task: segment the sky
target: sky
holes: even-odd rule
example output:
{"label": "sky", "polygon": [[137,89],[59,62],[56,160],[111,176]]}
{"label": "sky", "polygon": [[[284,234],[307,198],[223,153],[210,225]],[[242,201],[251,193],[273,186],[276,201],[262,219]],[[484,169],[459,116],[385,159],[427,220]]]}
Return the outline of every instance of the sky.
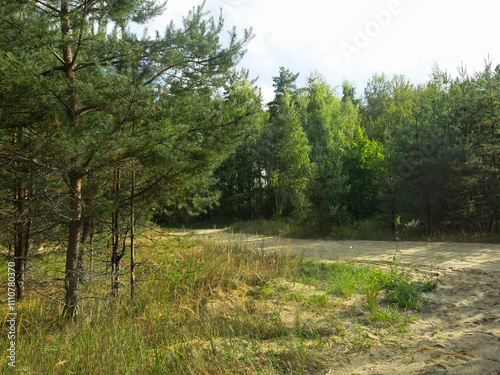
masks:
{"label": "sky", "polygon": [[[298,86],[305,86],[309,75],[314,72],[319,72],[340,95],[343,81],[347,80],[356,86],[357,97],[361,96],[367,83],[375,73],[385,73],[389,78],[398,73],[404,75],[415,84],[426,83],[435,64],[455,78],[458,73],[458,67],[465,66],[470,73],[484,68],[485,59],[490,59],[494,65],[500,64],[500,25],[499,18],[500,3],[494,0],[312,0],[305,1],[286,0],[206,0],[205,9],[217,18],[222,10],[227,31],[235,25],[241,36],[245,28],[252,28],[255,37],[247,47],[247,53],[240,64],[242,68],[248,69],[252,78],[257,78],[265,100],[270,101],[273,97],[272,77],[276,77],[281,66],[299,74]],[[172,19],[180,27],[182,18],[194,7],[201,4],[202,0],[168,0],[166,12],[148,24],[149,32],[162,32]]]}

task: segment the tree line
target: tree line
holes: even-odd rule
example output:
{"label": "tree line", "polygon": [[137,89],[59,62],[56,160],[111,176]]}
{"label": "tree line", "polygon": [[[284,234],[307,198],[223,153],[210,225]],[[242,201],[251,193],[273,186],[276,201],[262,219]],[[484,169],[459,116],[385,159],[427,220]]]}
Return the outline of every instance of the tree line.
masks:
{"label": "tree line", "polygon": [[463,68],[455,79],[435,66],[428,82],[415,85],[403,76],[388,77],[383,74],[375,74],[369,81],[361,98],[356,98],[355,89],[347,80],[338,94],[317,72],[309,76],[306,87],[296,87],[298,75],[282,67],[274,79],[275,97],[266,110],[267,117],[215,173],[218,182],[213,187],[221,196],[219,207],[210,212],[215,217],[242,220],[288,218],[323,235],[330,233],[335,226],[354,225],[365,220],[375,221],[381,230],[393,227],[397,219],[418,224],[415,230],[424,235],[443,233],[498,233],[500,229],[499,143],[500,129],[500,69],[487,60],[483,71],[470,73]]}

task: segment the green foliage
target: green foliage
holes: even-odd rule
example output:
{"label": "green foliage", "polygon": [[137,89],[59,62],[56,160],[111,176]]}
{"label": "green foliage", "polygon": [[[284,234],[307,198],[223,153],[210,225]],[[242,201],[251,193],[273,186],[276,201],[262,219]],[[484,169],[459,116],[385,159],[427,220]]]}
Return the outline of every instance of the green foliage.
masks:
{"label": "green foliage", "polygon": [[[393,325],[395,324],[400,325],[400,330],[402,333],[406,332],[405,325],[408,324],[413,323],[415,317],[411,316],[404,316],[396,307],[392,306],[383,307],[379,305],[375,305],[374,307],[370,309],[370,313],[367,317],[367,319],[371,324],[384,325]],[[401,325],[402,320],[405,324]]]}
{"label": "green foliage", "polygon": [[[246,29],[241,39],[233,31],[225,44],[219,39],[224,27],[222,18],[214,19],[200,6],[193,9],[177,28],[172,22],[161,35],[138,37],[128,29],[131,22],[143,23],[162,12],[165,4],[154,1],[143,2],[134,0],[91,2],[83,1],[39,2],[29,0],[1,9],[0,68],[0,83],[4,84],[3,103],[0,111],[2,152],[0,158],[3,165],[11,165],[15,172],[4,187],[16,199],[17,211],[23,213],[22,218],[9,220],[6,226],[17,220],[16,238],[9,239],[20,249],[19,244],[30,243],[30,230],[35,223],[39,233],[41,224],[32,220],[44,203],[46,227],[67,226],[67,304],[74,314],[78,303],[78,260],[83,253],[80,244],[97,234],[112,232],[110,259],[116,271],[127,249],[125,244],[135,222],[150,217],[152,208],[181,207],[192,214],[214,204],[218,194],[210,192],[213,171],[235,150],[247,128],[253,128],[254,115],[261,112],[260,94],[246,71],[237,71],[236,67],[253,35]],[[13,35],[15,29],[19,37],[5,38]],[[43,202],[35,201],[43,193]],[[19,100],[24,94],[29,100]],[[24,199],[31,194],[34,199]]]}
{"label": "green foliage", "polygon": [[234,156],[226,161],[214,176],[220,180],[215,186],[222,194],[220,209],[216,210],[217,216],[237,213],[237,217],[250,219],[279,217],[292,215],[303,216],[308,206],[305,192],[311,177],[313,167],[309,157],[310,147],[301,122],[304,110],[303,98],[298,94],[295,84],[297,76],[281,67],[279,78],[275,76],[275,99],[269,106],[268,115],[262,117],[258,125],[237,150]]}
{"label": "green foliage", "polygon": [[413,85],[403,76],[395,76],[390,80],[383,74],[375,74],[367,84],[364,94],[366,105],[362,108],[363,126],[366,128],[369,138],[378,141],[382,141],[386,138],[386,133],[392,130],[391,124],[398,124],[405,115],[408,108],[410,99],[413,91]]}
{"label": "green foliage", "polygon": [[268,103],[269,110],[271,118],[278,115],[280,111],[281,101],[286,94],[293,97],[299,93],[299,90],[296,84],[296,81],[300,74],[293,74],[290,70],[280,66],[279,71],[279,75],[273,78],[273,85],[275,94],[275,98],[272,102]]}
{"label": "green foliage", "polygon": [[307,138],[300,121],[298,110],[287,93],[279,99],[279,113],[269,122],[269,126],[265,130],[265,134],[270,134],[270,142],[266,157],[265,170],[270,186],[274,190],[277,215],[281,216],[287,205],[291,205],[302,214],[306,204],[305,192],[312,173],[312,166],[309,157],[310,148]]}
{"label": "green foliage", "polygon": [[[257,143],[253,143],[254,154],[245,154],[252,162],[252,181],[261,181],[258,189],[252,189],[248,182],[243,192],[258,191],[244,205],[248,218],[281,216],[295,220],[306,232],[347,238],[359,235],[359,228],[376,221],[374,236],[383,239],[398,214],[406,221],[416,220],[420,224],[411,230],[411,235],[424,238],[449,232],[470,233],[497,231],[500,224],[498,204],[498,151],[495,145],[498,136],[497,101],[498,69],[494,71],[489,63],[484,71],[471,76],[464,71],[462,77],[452,81],[436,67],[429,82],[416,87],[401,75],[389,79],[383,75],[375,75],[366,88],[364,102],[356,101],[354,87],[344,82],[342,99],[337,98],[334,92],[318,73],[309,78],[307,87],[301,89],[296,86],[297,75],[283,68],[275,79],[276,97],[269,110],[270,120]],[[307,145],[303,140],[302,131],[307,135]],[[241,198],[233,196],[234,201],[242,202]]]}
{"label": "green foliage", "polygon": [[344,111],[345,107],[341,100],[335,96],[331,88],[319,74],[314,74],[309,78],[308,85],[306,89],[307,111],[304,121],[304,127],[311,145],[311,161],[315,166],[315,176],[308,188],[308,197],[312,205],[312,212],[311,219],[315,225],[321,228],[333,224],[341,224],[347,219],[346,208],[343,202],[349,188],[346,184],[347,177],[342,162],[342,158],[348,147],[349,140],[352,136],[357,123],[356,116],[348,116]]}
{"label": "green foliage", "polygon": [[381,193],[381,186],[385,169],[383,147],[379,142],[371,141],[365,137],[361,128],[358,128],[347,153],[343,158],[343,164],[348,176],[346,183],[349,187],[349,191],[346,196],[344,204],[346,204],[350,216],[355,220],[359,220],[368,218],[378,213],[380,209]]}

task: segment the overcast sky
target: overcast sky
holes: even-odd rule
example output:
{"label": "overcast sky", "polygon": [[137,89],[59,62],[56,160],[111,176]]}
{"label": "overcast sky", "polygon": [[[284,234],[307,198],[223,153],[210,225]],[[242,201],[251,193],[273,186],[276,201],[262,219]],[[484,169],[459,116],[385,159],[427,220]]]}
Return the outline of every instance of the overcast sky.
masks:
{"label": "overcast sky", "polygon": [[[305,85],[307,77],[314,71],[321,73],[332,87],[340,87],[345,78],[355,84],[358,97],[362,94],[367,82],[374,73],[384,73],[390,77],[395,74],[403,74],[415,83],[426,82],[435,63],[452,75],[457,76],[457,67],[464,64],[470,72],[483,69],[485,60],[489,55],[495,65],[500,63],[500,3],[493,0],[312,0],[305,1],[284,0],[207,0],[205,9],[217,17],[222,7],[226,28],[238,27],[241,36],[243,29],[252,27],[255,36],[241,65],[250,70],[251,77],[259,77],[258,83],[267,101],[273,98],[272,77],[277,75],[280,65],[300,74],[299,85]],[[166,12],[148,26],[150,32],[157,30],[161,32],[172,19],[177,25],[193,6],[201,4],[201,0],[168,0]]]}

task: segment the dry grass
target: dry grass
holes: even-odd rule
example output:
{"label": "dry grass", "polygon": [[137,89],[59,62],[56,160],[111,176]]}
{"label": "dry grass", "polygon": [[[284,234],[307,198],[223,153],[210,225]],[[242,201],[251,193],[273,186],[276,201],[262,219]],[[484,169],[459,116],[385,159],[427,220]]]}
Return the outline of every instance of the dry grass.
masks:
{"label": "dry grass", "polygon": [[[380,344],[382,337],[396,340],[416,315],[384,304],[376,297],[371,307],[367,302],[366,285],[370,275],[385,273],[348,263],[325,265],[287,256],[286,252],[266,253],[257,250],[247,251],[242,244],[169,235],[157,230],[142,233],[138,254],[139,264],[137,269],[138,289],[135,301],[128,296],[128,267],[124,263],[122,280],[124,287],[119,299],[111,299],[109,292],[109,276],[106,271],[105,257],[96,256],[94,270],[82,284],[81,313],[73,322],[59,317],[61,313],[63,254],[55,251],[33,260],[30,272],[28,298],[16,306],[18,312],[17,373],[36,374],[93,374],[307,374],[324,373],[328,363],[348,352]],[[6,316],[6,304],[1,304],[0,316]],[[6,358],[2,358],[4,372],[8,371]],[[6,262],[2,261],[2,273]],[[2,329],[6,329],[5,319]]]}

